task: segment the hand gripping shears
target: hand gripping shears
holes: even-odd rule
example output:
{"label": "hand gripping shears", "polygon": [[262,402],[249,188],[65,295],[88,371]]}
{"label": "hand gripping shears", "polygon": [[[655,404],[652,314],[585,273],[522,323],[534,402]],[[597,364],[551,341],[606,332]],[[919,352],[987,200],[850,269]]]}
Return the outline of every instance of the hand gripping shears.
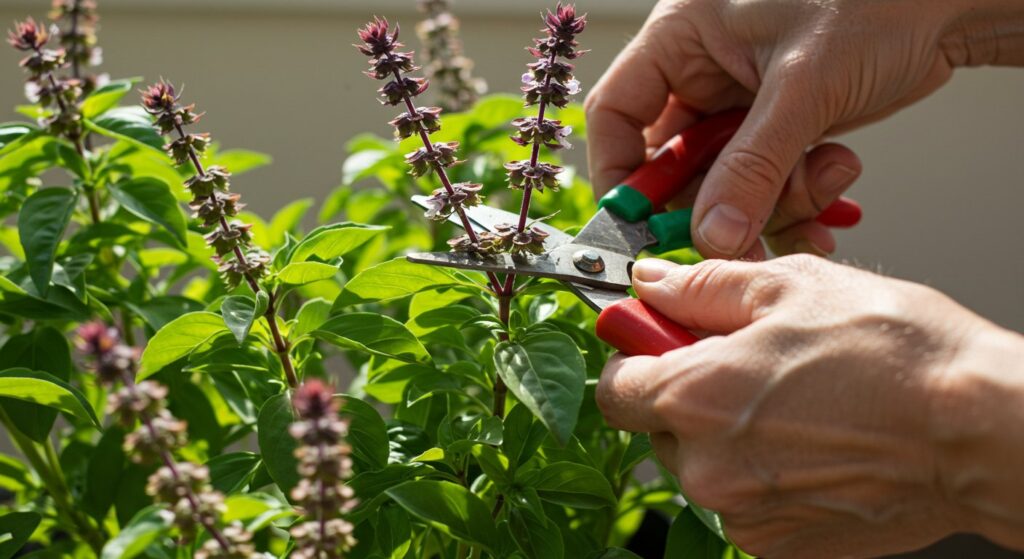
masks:
{"label": "hand gripping shears", "polygon": [[[664,145],[654,156],[600,200],[598,211],[575,237],[544,223],[534,225],[549,235],[545,242],[545,253],[538,255],[509,255],[482,256],[459,253],[415,253],[407,256],[408,261],[444,267],[549,278],[561,281],[589,306],[600,313],[596,326],[597,336],[627,355],[657,355],[697,342],[698,337],[641,301],[630,297],[632,264],[643,249],[658,253],[692,246],[690,227],[692,208],[665,212],[665,205],[687,186],[694,177],[708,169],[742,123],[747,111],[733,110],[712,116],[687,129]],[[861,219],[861,208],[852,200],[841,198],[823,211],[816,219],[827,226],[843,228],[855,226]],[[464,208],[471,225],[482,231],[494,231],[497,225],[516,223],[519,215],[483,205]],[[416,196],[413,201],[424,208],[426,197]],[[462,226],[457,217],[451,221]]]}

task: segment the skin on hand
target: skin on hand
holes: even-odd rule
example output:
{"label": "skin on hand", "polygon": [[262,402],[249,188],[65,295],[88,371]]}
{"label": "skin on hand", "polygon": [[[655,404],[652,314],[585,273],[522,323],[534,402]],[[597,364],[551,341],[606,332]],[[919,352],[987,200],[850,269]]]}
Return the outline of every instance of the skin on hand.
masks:
{"label": "skin on hand", "polygon": [[809,203],[819,212],[852,184],[861,171],[855,154],[840,145],[816,146],[822,137],[877,121],[929,95],[949,79],[956,65],[1024,62],[1024,38],[1020,31],[1024,3],[1014,0],[817,0],[661,0],[637,36],[619,56],[586,100],[590,175],[599,196],[614,186],[644,161],[650,150],[698,120],[700,113],[713,113],[736,107],[751,107],[749,117],[709,172],[695,199],[692,232],[696,247],[707,258],[736,258],[758,249],[762,232],[780,255],[798,252],[830,253],[835,243],[827,229],[806,218],[794,221],[792,206]]}
{"label": "skin on hand", "polygon": [[869,557],[918,548],[956,531],[977,531],[1004,545],[1024,548],[1024,404],[1024,338],[983,320],[932,289],[806,256],[791,256],[764,263],[708,261],[692,266],[678,266],[662,260],[640,260],[634,268],[634,286],[640,298],[687,328],[714,334],[691,346],[656,357],[615,357],[607,364],[597,390],[598,403],[611,427],[651,434],[657,457],[677,475],[689,499],[722,515],[727,535],[744,551],[763,557]]}

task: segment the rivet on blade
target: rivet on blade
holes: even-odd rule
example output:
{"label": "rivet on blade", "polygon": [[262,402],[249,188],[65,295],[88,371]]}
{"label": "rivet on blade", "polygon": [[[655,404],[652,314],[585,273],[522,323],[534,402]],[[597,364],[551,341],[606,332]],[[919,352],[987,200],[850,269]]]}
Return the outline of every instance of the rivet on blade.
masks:
{"label": "rivet on blade", "polygon": [[573,255],[573,262],[577,269],[586,273],[598,273],[603,272],[605,268],[605,264],[601,256],[595,251],[591,249],[585,249],[577,251]]}

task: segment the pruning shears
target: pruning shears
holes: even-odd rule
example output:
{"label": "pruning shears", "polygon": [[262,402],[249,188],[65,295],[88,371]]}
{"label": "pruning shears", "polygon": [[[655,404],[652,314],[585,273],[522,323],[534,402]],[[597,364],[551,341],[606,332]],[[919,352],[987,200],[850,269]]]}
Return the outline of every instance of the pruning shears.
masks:
{"label": "pruning shears", "polygon": [[[665,205],[687,186],[694,177],[708,169],[742,124],[746,111],[734,110],[712,116],[685,130],[667,143],[649,160],[600,200],[599,209],[575,237],[545,223],[533,225],[549,235],[545,242],[545,253],[538,255],[517,255],[503,254],[482,256],[459,253],[417,253],[406,256],[410,262],[461,269],[547,278],[561,281],[585,303],[600,313],[596,325],[597,336],[627,355],[658,355],[696,342],[699,338],[630,294],[632,265],[643,250],[659,253],[692,246],[690,235],[691,208],[665,212]],[[861,220],[861,209],[853,200],[841,198],[823,211],[816,219],[828,227],[851,228]],[[519,215],[483,205],[464,208],[471,225],[482,231],[494,231],[497,226],[516,222]],[[413,201],[424,208],[426,197],[416,196]],[[461,226],[457,217],[451,220]]]}

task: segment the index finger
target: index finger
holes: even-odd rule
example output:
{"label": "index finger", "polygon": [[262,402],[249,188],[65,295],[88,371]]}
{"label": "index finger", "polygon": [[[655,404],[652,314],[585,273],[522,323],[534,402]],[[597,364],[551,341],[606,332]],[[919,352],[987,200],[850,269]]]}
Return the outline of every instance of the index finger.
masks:
{"label": "index finger", "polygon": [[587,148],[590,176],[596,195],[601,196],[617,184],[646,160],[645,128],[657,121],[669,98],[669,82],[657,64],[659,57],[650,51],[652,47],[650,40],[642,30],[619,55],[588,96],[585,103],[587,123]]}

